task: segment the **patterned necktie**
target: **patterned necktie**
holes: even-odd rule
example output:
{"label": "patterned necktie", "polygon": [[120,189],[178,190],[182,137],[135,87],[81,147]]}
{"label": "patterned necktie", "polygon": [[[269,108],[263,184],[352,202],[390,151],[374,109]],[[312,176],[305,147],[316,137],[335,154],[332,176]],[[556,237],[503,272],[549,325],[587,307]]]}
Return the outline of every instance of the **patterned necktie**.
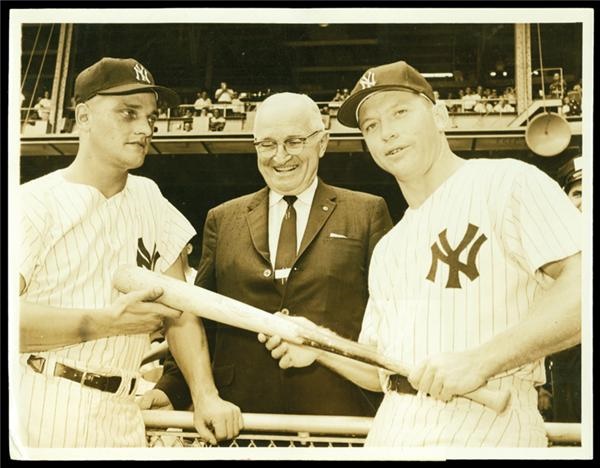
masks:
{"label": "patterned necktie", "polygon": [[[275,270],[286,269],[291,267],[296,257],[296,247],[297,243],[296,236],[296,211],[293,206],[298,197],[289,195],[282,198],[287,202],[288,206],[282,221],[277,250],[275,265]],[[287,274],[284,278],[280,278],[281,284],[285,284],[287,278]]]}

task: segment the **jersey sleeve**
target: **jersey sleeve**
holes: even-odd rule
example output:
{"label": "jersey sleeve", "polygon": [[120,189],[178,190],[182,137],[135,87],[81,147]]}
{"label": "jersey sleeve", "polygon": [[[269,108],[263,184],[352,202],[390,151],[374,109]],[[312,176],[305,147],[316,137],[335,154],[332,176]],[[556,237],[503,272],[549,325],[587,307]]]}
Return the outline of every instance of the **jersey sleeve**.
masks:
{"label": "jersey sleeve", "polygon": [[384,308],[380,305],[381,299],[378,290],[381,285],[377,277],[380,271],[378,254],[381,250],[381,243],[374,248],[369,269],[368,281],[369,285],[369,298],[366,307],[358,340],[361,343],[377,347],[378,343],[379,328],[382,318],[381,314],[384,313]]}
{"label": "jersey sleeve", "polygon": [[24,279],[27,286],[35,269],[40,263],[40,256],[42,252],[44,244],[44,238],[48,223],[48,211],[43,201],[43,197],[36,195],[29,191],[20,190],[20,240],[19,263],[19,273]]}
{"label": "jersey sleeve", "polygon": [[571,202],[555,181],[534,166],[527,166],[516,178],[506,209],[503,226],[503,237],[509,251],[530,273],[535,274],[537,270],[546,264],[566,258],[581,250],[581,235],[583,219],[580,212]]}
{"label": "jersey sleeve", "polygon": [[157,269],[161,272],[166,271],[175,261],[191,238],[196,234],[195,229],[183,214],[161,195],[162,199],[161,208],[162,206],[160,233],[158,241],[158,248],[162,255],[157,264]]}

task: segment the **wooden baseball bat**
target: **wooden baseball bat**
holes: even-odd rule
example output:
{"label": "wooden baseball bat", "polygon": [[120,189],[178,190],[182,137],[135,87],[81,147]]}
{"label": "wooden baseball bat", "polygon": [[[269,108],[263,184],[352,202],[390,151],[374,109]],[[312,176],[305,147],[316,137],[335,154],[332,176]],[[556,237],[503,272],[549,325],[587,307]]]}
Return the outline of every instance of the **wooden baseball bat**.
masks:
{"label": "wooden baseball bat", "polygon": [[[232,326],[272,336],[277,335],[291,343],[320,349],[381,368],[407,377],[411,369],[402,363],[384,356],[371,347],[327,332],[318,327],[310,328],[301,325],[282,316],[273,314],[225,296],[143,268],[131,266],[121,266],[116,272],[113,283],[116,288],[125,293],[135,290],[159,287],[164,291],[157,301],[169,307]],[[510,392],[490,389],[484,386],[463,396],[486,406],[500,413],[506,408],[510,397]]]}

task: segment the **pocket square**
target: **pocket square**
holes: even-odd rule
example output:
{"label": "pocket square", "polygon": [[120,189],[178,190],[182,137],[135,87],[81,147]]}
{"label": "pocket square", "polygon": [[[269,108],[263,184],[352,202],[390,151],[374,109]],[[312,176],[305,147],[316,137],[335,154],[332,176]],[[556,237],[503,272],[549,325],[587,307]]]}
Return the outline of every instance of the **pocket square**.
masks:
{"label": "pocket square", "polygon": [[345,235],[332,232],[329,235],[330,238],[337,238],[346,239],[349,238]]}

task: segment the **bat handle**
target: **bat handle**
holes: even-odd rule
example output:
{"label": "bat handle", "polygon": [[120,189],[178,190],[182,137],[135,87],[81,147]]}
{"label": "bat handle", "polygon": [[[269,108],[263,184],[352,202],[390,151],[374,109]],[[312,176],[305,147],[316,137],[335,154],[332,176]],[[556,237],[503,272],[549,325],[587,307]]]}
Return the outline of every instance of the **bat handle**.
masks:
{"label": "bat handle", "polygon": [[511,395],[509,391],[505,390],[499,390],[491,389],[485,386],[479,388],[462,396],[484,405],[500,414],[507,408]]}

